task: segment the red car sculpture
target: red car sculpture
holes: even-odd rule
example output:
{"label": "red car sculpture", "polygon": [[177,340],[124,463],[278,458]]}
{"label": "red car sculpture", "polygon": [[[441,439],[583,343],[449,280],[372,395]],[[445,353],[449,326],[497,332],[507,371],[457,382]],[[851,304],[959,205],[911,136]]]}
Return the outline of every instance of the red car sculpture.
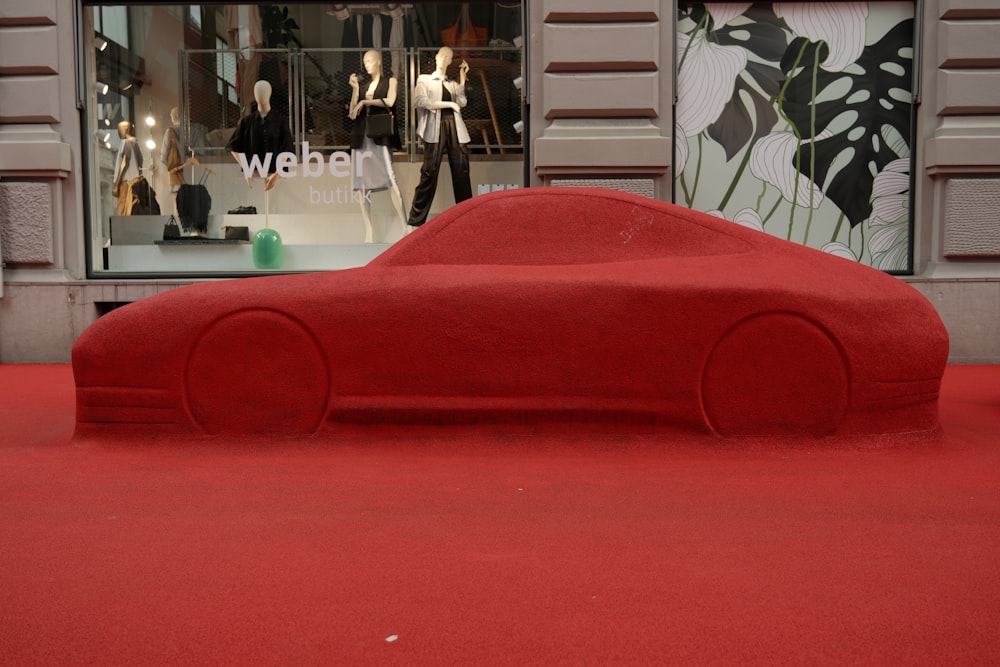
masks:
{"label": "red car sculpture", "polygon": [[480,196],[456,206],[405,237],[365,267],[332,272],[225,280],[178,288],[113,311],[89,326],[73,348],[78,435],[148,434],[325,436],[344,423],[448,423],[580,420],[612,425],[645,423],[669,431],[714,437],[802,435],[819,437],[930,432],[937,430],[937,396],[948,353],[948,335],[932,305],[904,281],[864,266],[668,203],[603,189],[532,188]]}

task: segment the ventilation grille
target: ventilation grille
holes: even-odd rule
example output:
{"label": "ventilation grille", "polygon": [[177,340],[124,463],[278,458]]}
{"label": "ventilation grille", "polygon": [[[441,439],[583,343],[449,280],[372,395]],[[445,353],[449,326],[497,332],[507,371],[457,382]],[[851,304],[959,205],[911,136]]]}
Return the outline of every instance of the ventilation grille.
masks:
{"label": "ventilation grille", "polygon": [[551,186],[562,187],[581,187],[609,189],[654,198],[654,179],[639,178],[555,178],[550,181]]}

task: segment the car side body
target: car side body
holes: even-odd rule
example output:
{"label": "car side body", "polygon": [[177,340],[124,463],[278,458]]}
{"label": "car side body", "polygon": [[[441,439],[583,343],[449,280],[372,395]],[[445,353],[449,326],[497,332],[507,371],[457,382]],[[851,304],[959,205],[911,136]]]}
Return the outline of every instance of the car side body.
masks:
{"label": "car side body", "polygon": [[795,435],[825,437],[934,432],[937,428],[937,397],[948,354],[948,333],[930,302],[901,279],[840,258],[664,202],[603,189],[531,188],[480,196],[452,208],[405,237],[365,267],[333,272],[225,280],[179,288],[112,311],[87,329],[74,346],[78,434],[188,433],[207,436],[270,435],[321,437],[340,423],[461,423],[503,421],[592,420],[612,426],[643,422],[668,431],[712,437]]}

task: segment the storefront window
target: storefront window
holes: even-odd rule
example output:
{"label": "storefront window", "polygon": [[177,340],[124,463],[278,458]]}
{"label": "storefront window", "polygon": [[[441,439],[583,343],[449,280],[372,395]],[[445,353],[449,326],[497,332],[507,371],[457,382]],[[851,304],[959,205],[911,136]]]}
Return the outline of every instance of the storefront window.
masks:
{"label": "storefront window", "polygon": [[[95,137],[89,159],[91,275],[202,276],[324,270],[363,265],[426,220],[467,196],[524,185],[525,144],[520,133],[523,13],[519,3],[477,3],[226,5],[142,5],[86,7],[85,16],[94,38],[94,58],[86,60],[92,88],[86,110]],[[255,250],[254,237],[261,231],[279,239],[281,252],[265,261]],[[448,109],[425,114],[445,94],[461,109],[450,119]],[[388,121],[392,133],[365,138],[364,124]],[[420,177],[423,165],[438,177],[435,188]],[[428,143],[418,133],[433,125],[438,142]],[[444,88],[433,73],[440,68],[446,72]],[[447,150],[452,129],[458,141],[455,149]],[[468,178],[464,176],[462,153],[467,156]],[[417,85],[423,74],[433,87]],[[391,116],[376,119],[388,105]],[[261,136],[254,121],[268,128]]]}

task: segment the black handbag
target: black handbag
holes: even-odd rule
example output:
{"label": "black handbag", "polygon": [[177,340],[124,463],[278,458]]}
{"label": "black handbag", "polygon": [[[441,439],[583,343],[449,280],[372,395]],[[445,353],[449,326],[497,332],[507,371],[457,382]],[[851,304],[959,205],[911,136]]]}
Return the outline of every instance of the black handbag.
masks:
{"label": "black handbag", "polygon": [[171,215],[168,221],[164,226],[163,231],[163,240],[172,240],[181,238],[181,230],[174,215]]}
{"label": "black handbag", "polygon": [[[370,138],[381,138],[391,136],[395,133],[395,121],[393,113],[390,109],[387,113],[370,113],[366,114],[365,125],[365,135]],[[385,99],[381,100],[385,105]]]}
{"label": "black handbag", "polygon": [[249,241],[249,228],[246,226],[223,226],[224,238],[226,240]]}

